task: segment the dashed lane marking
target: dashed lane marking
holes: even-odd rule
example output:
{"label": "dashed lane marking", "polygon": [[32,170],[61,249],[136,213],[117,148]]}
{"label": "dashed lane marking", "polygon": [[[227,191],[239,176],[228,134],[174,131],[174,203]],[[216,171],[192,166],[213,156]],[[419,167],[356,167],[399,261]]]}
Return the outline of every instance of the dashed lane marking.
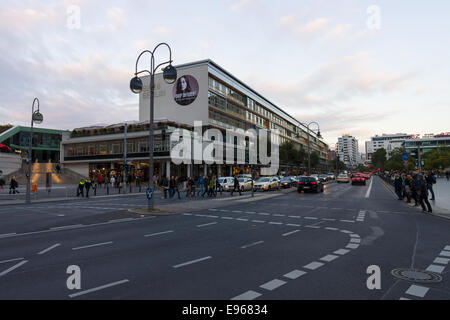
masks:
{"label": "dashed lane marking", "polygon": [[260,286],[262,288],[271,291],[285,284],[286,284],[286,282],[278,279],[274,279]]}
{"label": "dashed lane marking", "polygon": [[315,270],[323,266],[324,264],[324,263],[313,261],[315,262],[309,263],[311,264],[306,265],[303,267],[304,269]]}
{"label": "dashed lane marking", "polygon": [[59,246],[60,246],[60,243],[58,243],[56,244],[51,246],[39,252],[38,255],[41,255],[46,253],[54,249]]}
{"label": "dashed lane marking", "polygon": [[0,273],[0,277],[1,277],[16,269],[20,267],[29,261],[25,260],[11,267]]}
{"label": "dashed lane marking", "polygon": [[256,245],[264,243],[264,241],[259,241],[246,245],[242,246],[241,249],[245,249]]}
{"label": "dashed lane marking", "polygon": [[96,244],[84,246],[72,248],[72,250],[79,250],[89,248],[102,246],[107,245],[113,244],[113,242],[111,241],[107,242],[99,243]]}
{"label": "dashed lane marking", "polygon": [[350,252],[350,250],[342,249],[338,249],[340,250],[335,250],[337,251],[333,252],[334,254],[343,255],[348,254],[346,253]]}
{"label": "dashed lane marking", "polygon": [[211,256],[207,256],[205,257],[194,260],[189,261],[176,265],[173,266],[173,268],[178,268],[189,265],[203,261],[213,258]]}
{"label": "dashed lane marking", "polygon": [[301,230],[296,230],[282,234],[282,236],[288,236],[295,233],[299,232]]}
{"label": "dashed lane marking", "polygon": [[150,237],[160,235],[166,234],[174,232],[173,230],[170,230],[166,231],[160,232],[149,234],[143,236],[145,237]]}
{"label": "dashed lane marking", "polygon": [[429,266],[426,270],[427,271],[433,272],[441,274],[444,271],[445,267],[446,266],[442,266],[434,265],[433,264]]}
{"label": "dashed lane marking", "polygon": [[338,256],[330,254],[328,255],[327,255],[319,259],[319,260],[327,262],[330,262],[338,258]]}
{"label": "dashed lane marking", "polygon": [[217,224],[219,222],[210,222],[212,223],[200,224],[202,225],[197,225],[197,227],[203,227]]}
{"label": "dashed lane marking", "polygon": [[262,295],[260,293],[250,290],[246,292],[233,298],[230,299],[232,300],[253,300]]}
{"label": "dashed lane marking", "polygon": [[449,263],[450,259],[445,258],[441,258],[439,257],[437,258],[432,262],[446,265]]}
{"label": "dashed lane marking", "polygon": [[109,288],[115,286],[123,284],[129,282],[128,278],[123,280],[119,281],[101,286],[94,288],[89,289],[84,291],[82,291],[72,294],[69,295],[70,298],[74,298],[79,296],[94,292]]}
{"label": "dashed lane marking", "polygon": [[12,259],[1,261],[0,260],[0,264],[5,263],[7,263],[17,261],[24,260],[24,258],[14,258],[16,259]]}
{"label": "dashed lane marking", "polygon": [[415,285],[411,285],[407,291],[406,290],[406,294],[407,294],[418,297],[423,298],[429,290],[430,289],[422,286]]}
{"label": "dashed lane marking", "polygon": [[303,275],[307,273],[308,272],[298,270],[294,270],[284,275],[284,277],[294,280]]}

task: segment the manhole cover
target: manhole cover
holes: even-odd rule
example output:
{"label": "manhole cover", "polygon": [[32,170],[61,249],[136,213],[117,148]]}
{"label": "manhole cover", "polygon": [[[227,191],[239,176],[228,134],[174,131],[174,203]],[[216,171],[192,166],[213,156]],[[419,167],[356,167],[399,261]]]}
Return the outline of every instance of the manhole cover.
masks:
{"label": "manhole cover", "polygon": [[442,281],[442,276],[436,273],[428,271],[413,269],[398,268],[391,271],[391,274],[396,277],[401,279],[404,280],[415,282],[428,283],[434,283]]}

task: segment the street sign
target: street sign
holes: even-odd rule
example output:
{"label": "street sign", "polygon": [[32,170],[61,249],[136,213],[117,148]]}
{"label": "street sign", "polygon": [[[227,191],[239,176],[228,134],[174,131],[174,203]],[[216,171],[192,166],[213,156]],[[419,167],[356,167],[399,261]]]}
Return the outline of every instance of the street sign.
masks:
{"label": "street sign", "polygon": [[408,152],[407,154],[406,152],[402,154],[402,158],[404,161],[408,161],[409,159],[409,157]]}
{"label": "street sign", "polygon": [[152,188],[150,187],[148,187],[146,191],[146,195],[148,200],[151,200],[153,192]]}

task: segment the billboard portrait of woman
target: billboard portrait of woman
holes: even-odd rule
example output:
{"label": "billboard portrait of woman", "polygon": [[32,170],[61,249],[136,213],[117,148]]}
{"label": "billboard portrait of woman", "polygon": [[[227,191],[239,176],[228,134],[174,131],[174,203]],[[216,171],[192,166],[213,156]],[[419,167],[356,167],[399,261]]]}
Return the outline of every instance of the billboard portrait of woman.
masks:
{"label": "billboard portrait of woman", "polygon": [[198,94],[198,84],[197,80],[193,77],[189,75],[182,75],[177,81],[174,87],[173,95],[176,102],[181,105],[188,105],[192,103],[196,98]]}

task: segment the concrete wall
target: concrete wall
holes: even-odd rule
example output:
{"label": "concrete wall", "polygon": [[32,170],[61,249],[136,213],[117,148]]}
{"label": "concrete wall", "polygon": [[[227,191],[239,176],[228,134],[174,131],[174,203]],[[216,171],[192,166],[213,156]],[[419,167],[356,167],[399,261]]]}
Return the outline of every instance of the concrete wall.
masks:
{"label": "concrete wall", "polygon": [[22,165],[22,160],[20,155],[15,153],[8,153],[0,152],[0,170],[2,170],[4,175],[11,173],[20,169]]}

